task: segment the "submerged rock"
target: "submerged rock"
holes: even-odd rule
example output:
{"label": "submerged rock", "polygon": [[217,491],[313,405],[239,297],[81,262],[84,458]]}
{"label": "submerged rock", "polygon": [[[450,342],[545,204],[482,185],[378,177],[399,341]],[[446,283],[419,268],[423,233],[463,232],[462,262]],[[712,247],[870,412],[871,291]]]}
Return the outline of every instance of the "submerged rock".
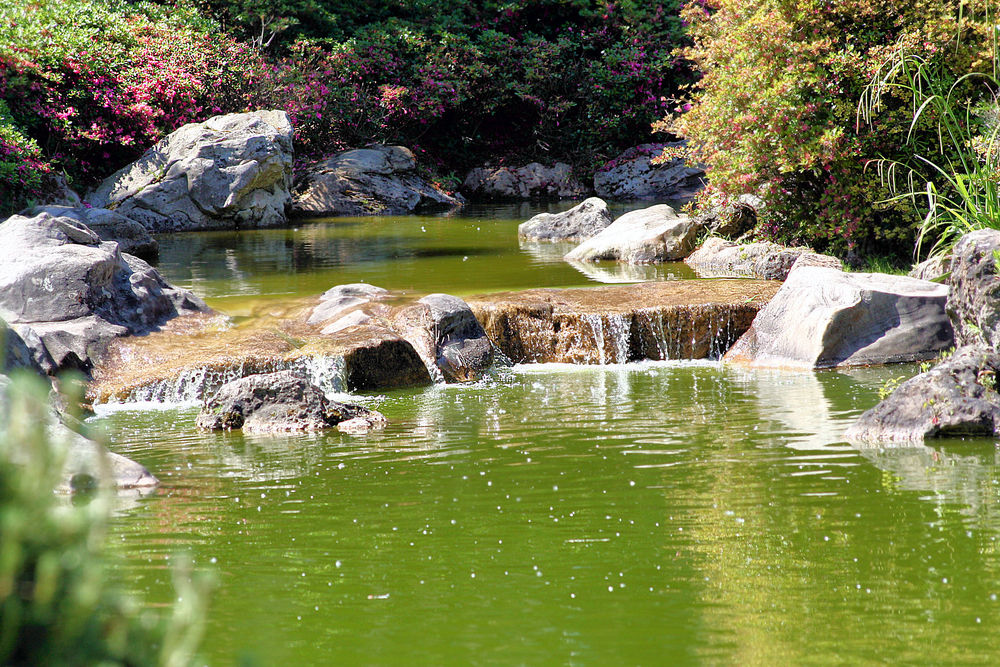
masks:
{"label": "submerged rock", "polygon": [[55,217],[65,217],[78,221],[95,233],[103,241],[112,241],[118,244],[121,252],[148,259],[157,257],[159,245],[143,225],[116,212],[105,209],[95,208],[48,205],[29,208],[20,214],[27,217],[33,217],[45,212]]}
{"label": "submerged rock", "polygon": [[594,189],[599,197],[620,200],[650,199],[669,200],[689,200],[704,186],[705,174],[703,169],[686,164],[684,160],[677,158],[658,166],[651,163],[652,158],[659,156],[665,148],[682,146],[685,142],[643,144],[630,149],[617,157],[594,175]]}
{"label": "submerged rock", "polygon": [[612,218],[607,205],[602,199],[591,197],[574,207],[561,213],[541,213],[518,226],[519,238],[538,241],[571,241],[580,242],[595,235],[612,223]]}
{"label": "submerged rock", "polygon": [[1000,435],[1000,396],[995,388],[1000,371],[1000,354],[985,346],[967,346],[960,349],[934,368],[903,383],[874,408],[865,412],[847,431],[845,437],[850,441],[869,444],[888,443],[920,443],[925,439],[939,437],[983,437],[994,438]]}
{"label": "submerged rock", "polygon": [[840,261],[835,258],[814,253],[811,249],[802,247],[789,248],[770,242],[743,244],[717,237],[709,237],[703,245],[688,256],[684,261],[703,277],[750,277],[771,280],[785,280],[798,261],[803,258],[802,265],[819,265],[834,268],[842,268]]}
{"label": "submerged rock", "polygon": [[589,193],[588,189],[574,177],[570,164],[558,163],[548,168],[536,161],[521,167],[484,167],[471,170],[467,175],[463,183],[462,189],[468,196],[481,199],[501,200],[556,199],[573,199],[585,196]]}
{"label": "submerged rock", "polygon": [[241,429],[246,432],[267,433],[326,429],[351,421],[348,428],[357,433],[363,422],[370,429],[384,427],[386,420],[380,413],[358,405],[346,404],[328,400],[322,390],[305,379],[288,371],[251,375],[223,385],[205,405],[197,418],[197,427],[208,430],[222,430]]}
{"label": "submerged rock", "polygon": [[1000,347],[1000,258],[1000,230],[984,229],[964,235],[953,248],[949,282],[951,290],[948,297],[947,310],[955,331],[956,344],[960,345],[977,344],[986,344],[994,348]]}
{"label": "submerged rock", "polygon": [[292,208],[296,215],[358,216],[363,215],[395,215],[434,210],[444,210],[460,207],[463,202],[416,174],[416,159],[410,150],[401,146],[373,146],[341,152],[310,167],[297,183]]}
{"label": "submerged rock", "polygon": [[645,359],[687,359],[720,356],[749,326],[758,311],[778,289],[778,283],[746,280],[684,280],[610,287],[563,289],[539,289],[488,295],[470,299],[469,304],[488,335],[504,355],[516,363],[542,363],[555,362],[585,364],[621,363]]}
{"label": "submerged rock", "polygon": [[753,324],[725,356],[725,361],[766,367],[811,368],[880,364],[931,359],[954,343],[953,333],[944,308],[949,288],[937,284],[893,275],[849,273],[823,267],[803,267],[792,272],[772,300],[755,318]]}
{"label": "submerged rock", "polygon": [[494,355],[493,345],[467,303],[458,297],[445,294],[431,294],[396,312],[391,321],[393,329],[413,345],[429,370],[436,369],[445,382],[475,381],[481,378],[492,363]]}
{"label": "submerged rock", "polygon": [[96,208],[108,208],[139,222],[152,232],[245,228],[276,226],[286,223],[285,210],[290,201],[293,153],[291,124],[285,111],[257,111],[213,117],[203,123],[190,123],[169,134],[134,163],[116,172],[85,198],[87,202]]}
{"label": "submerged rock", "polygon": [[687,215],[679,215],[668,205],[657,205],[652,207],[630,212],[620,217],[602,231],[582,243],[566,255],[565,259],[572,261],[587,261],[610,260],[638,264],[681,260],[692,252],[700,226]]}
{"label": "submerged rock", "polygon": [[33,217],[13,216],[0,224],[0,315],[29,347],[36,362],[50,375],[70,367],[89,373],[96,358],[115,337],[147,333],[174,316],[207,310],[205,304],[190,292],[172,287],[142,259],[120,252],[116,242],[104,242],[76,218],[42,212]]}

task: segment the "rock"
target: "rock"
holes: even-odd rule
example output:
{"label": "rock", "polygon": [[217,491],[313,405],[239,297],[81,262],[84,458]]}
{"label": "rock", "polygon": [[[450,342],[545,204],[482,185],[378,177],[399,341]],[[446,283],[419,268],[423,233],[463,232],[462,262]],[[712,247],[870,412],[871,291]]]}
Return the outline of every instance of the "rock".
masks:
{"label": "rock", "polygon": [[49,205],[30,208],[20,214],[31,218],[45,212],[55,217],[66,217],[78,221],[95,233],[103,241],[112,241],[118,243],[121,252],[148,259],[155,259],[158,253],[158,244],[145,227],[137,222],[108,209]]}
{"label": "rock", "polygon": [[309,324],[318,324],[339,318],[352,309],[358,306],[387,298],[390,294],[388,290],[365,283],[354,283],[337,286],[326,291],[320,298],[320,303],[315,307],[307,320]]}
{"label": "rock", "polygon": [[[47,405],[41,417],[50,441],[64,457],[59,482],[54,491],[65,493],[105,485],[120,489],[138,489],[155,487],[159,482],[144,466],[123,456],[110,452],[98,443],[75,432],[64,424],[55,410]],[[0,437],[7,437],[6,429],[10,421],[10,406],[8,395],[10,380],[6,375],[0,375]],[[18,459],[32,454],[19,447],[11,452],[14,463],[27,464],[27,460]]]}
{"label": "rock", "polygon": [[546,167],[536,161],[521,167],[484,167],[471,170],[467,175],[462,186],[463,192],[473,198],[492,200],[563,199],[574,199],[586,196],[590,192],[572,175],[572,168],[566,163],[557,163],[551,167]]}
{"label": "rock", "polygon": [[627,150],[607,164],[594,175],[594,189],[599,197],[616,200],[656,199],[665,200],[690,200],[704,186],[705,174],[703,169],[689,166],[679,157],[665,164],[653,166],[651,159],[660,155],[665,148],[683,146],[685,142],[644,144]]}
{"label": "rock", "polygon": [[852,442],[869,444],[888,443],[921,443],[925,438],[946,437],[979,437],[996,438],[1000,433],[1000,397],[996,390],[997,378],[1000,374],[1000,354],[986,346],[969,346],[961,348],[936,367],[905,382],[875,407],[867,411],[847,430],[845,437]]}
{"label": "rock", "polygon": [[424,362],[432,376],[439,375],[446,382],[474,381],[480,379],[493,361],[493,346],[479,322],[466,302],[457,297],[444,294],[431,294],[393,314],[391,322],[393,328],[398,334],[411,343]]}
{"label": "rock", "polygon": [[241,429],[247,432],[265,433],[318,430],[333,427],[350,420],[356,420],[351,429],[362,423],[369,424],[369,429],[386,424],[385,418],[381,414],[358,405],[346,404],[328,400],[322,390],[307,380],[289,371],[283,371],[267,374],[251,375],[223,385],[205,405],[197,418],[197,427],[207,430],[222,430]]}
{"label": "rock", "polygon": [[595,235],[612,223],[612,217],[605,202],[599,198],[593,197],[564,212],[555,214],[543,213],[536,215],[518,227],[519,238],[540,241],[569,241],[580,242]]}
{"label": "rock", "polygon": [[789,273],[803,267],[817,267],[833,269],[839,271],[844,271],[843,263],[835,257],[827,255],[811,252],[807,252],[798,256],[791,268]]}
{"label": "rock", "polygon": [[803,267],[792,272],[771,301],[758,314],[750,328],[724,356],[725,361],[763,367],[818,368],[881,364],[931,359],[953,344],[953,332],[944,309],[949,288],[938,284],[893,275],[849,273],[823,267]]}
{"label": "rock", "polygon": [[950,267],[952,260],[952,255],[939,255],[928,259],[915,265],[908,273],[909,277],[947,284],[950,276]]}
{"label": "rock", "polygon": [[[64,206],[73,208],[82,206],[82,200],[78,193],[71,188],[65,175],[60,172],[52,172],[43,177],[41,189],[44,193],[40,199],[40,204],[44,206],[52,205],[59,206]],[[24,211],[20,214],[24,215]]]}
{"label": "rock", "polygon": [[342,152],[311,166],[296,184],[292,208],[295,215],[359,216],[364,215],[396,215],[460,207],[463,202],[416,174],[416,159],[410,150],[401,146],[374,146]]}
{"label": "rock", "polygon": [[734,280],[678,280],[606,287],[562,289],[538,289],[481,296],[469,300],[469,305],[491,339],[503,354],[514,363],[548,363],[603,364],[649,359],[696,359],[720,356],[749,326],[757,312],[778,289],[778,284],[770,281]]}
{"label": "rock", "polygon": [[290,201],[293,154],[291,125],[285,111],[257,111],[213,117],[203,123],[191,123],[183,126],[160,141],[136,162],[116,172],[85,198],[94,207],[111,209],[142,224],[151,232],[246,228],[276,226],[286,223],[285,210]]}
{"label": "rock", "polygon": [[764,204],[763,200],[753,195],[743,194],[734,199],[723,202],[717,201],[711,204],[707,209],[698,213],[695,218],[704,224],[713,234],[728,238],[737,238],[749,232],[756,226],[758,218],[758,211],[763,208]]}
{"label": "rock", "polygon": [[808,265],[820,265],[832,268],[842,268],[840,261],[835,258],[817,254],[808,248],[789,248],[770,242],[762,242],[747,244],[741,244],[717,237],[710,237],[684,261],[702,277],[750,277],[769,280],[785,280],[795,264],[803,256],[810,256],[803,264]]}
{"label": "rock", "polygon": [[631,212],[620,217],[598,234],[586,240],[565,256],[566,260],[585,261],[612,260],[637,264],[681,260],[691,253],[700,228],[688,215],[677,215],[669,205],[658,205]]}
{"label": "rock", "polygon": [[35,333],[30,339],[30,345],[19,334],[0,319],[0,373],[9,373],[16,370],[28,370],[41,375],[45,373],[43,366],[50,368],[56,366]]}
{"label": "rock", "polygon": [[33,217],[13,216],[0,224],[0,315],[32,350],[36,362],[50,375],[70,367],[89,373],[95,358],[114,337],[147,333],[176,315],[208,310],[203,302],[188,291],[172,288],[143,260],[120,252],[117,243],[100,241],[97,235],[73,217],[56,216],[43,212]]}
{"label": "rock", "polygon": [[1000,347],[1000,271],[997,266],[1000,255],[1000,231],[986,229],[969,233],[962,237],[953,249],[949,283],[951,288],[948,299],[947,310],[955,331],[956,344],[960,346],[984,343],[994,348]]}
{"label": "rock", "polygon": [[350,327],[331,334],[325,338],[332,348],[339,351],[344,360],[344,371],[347,387],[352,390],[384,389],[426,385],[431,383],[432,379],[423,361],[411,343],[389,329],[378,325],[366,324]]}

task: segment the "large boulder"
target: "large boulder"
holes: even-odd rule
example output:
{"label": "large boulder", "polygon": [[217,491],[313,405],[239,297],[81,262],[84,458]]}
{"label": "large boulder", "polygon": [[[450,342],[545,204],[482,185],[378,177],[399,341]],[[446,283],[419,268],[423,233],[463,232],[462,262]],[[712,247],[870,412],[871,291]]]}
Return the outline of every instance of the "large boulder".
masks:
{"label": "large boulder", "polygon": [[462,188],[465,194],[475,199],[500,200],[554,199],[576,199],[587,195],[590,191],[573,174],[570,165],[563,163],[557,163],[551,167],[547,167],[537,162],[533,162],[521,167],[484,167],[472,169],[465,178]]}
{"label": "large boulder", "polygon": [[286,208],[289,203],[293,162],[292,127],[284,111],[256,111],[214,117],[202,123],[187,124],[165,137],[134,163],[116,172],[85,198],[87,202],[96,208],[108,208],[139,222],[152,232],[245,228],[275,226],[286,223]]}
{"label": "large boulder", "polygon": [[555,214],[543,213],[536,215],[518,227],[519,238],[531,240],[556,242],[569,241],[580,242],[596,235],[612,223],[613,219],[605,202],[599,198],[593,197],[564,212]]}
{"label": "large boulder", "polygon": [[114,337],[148,332],[169,319],[178,315],[207,309],[203,302],[188,291],[174,288],[143,260],[120,252],[117,242],[104,242],[77,219],[43,212],[34,217],[13,216],[0,224],[0,315],[32,350],[34,359],[50,374],[70,367],[89,372],[96,357]]}
{"label": "large boulder", "polygon": [[947,307],[955,332],[956,344],[961,345],[984,343],[994,348],[1000,347],[1000,268],[1000,231],[985,229],[970,233],[962,237],[953,248],[949,282],[951,287]]}
{"label": "large boulder", "polygon": [[703,169],[689,165],[679,157],[662,164],[653,164],[652,159],[662,154],[666,148],[683,146],[681,142],[644,144],[631,148],[612,160],[594,175],[594,190],[599,197],[618,200],[654,199],[665,200],[690,200],[704,186],[705,174]]}
{"label": "large boulder", "polygon": [[994,438],[1000,435],[1000,395],[995,387],[1000,373],[1000,355],[993,349],[983,346],[961,347],[950,357],[934,368],[903,383],[875,407],[867,411],[847,430],[845,437],[852,442],[872,444],[897,443],[918,443],[927,438],[944,437],[983,437]]}
{"label": "large boulder", "polygon": [[467,303],[458,297],[445,294],[432,294],[418,300],[415,304],[397,311],[392,318],[392,328],[411,343],[433,375],[438,375],[446,382],[474,381],[480,379],[492,363],[494,355],[493,345]]}
{"label": "large boulder", "polygon": [[718,197],[710,200],[709,204],[701,209],[696,216],[712,233],[727,238],[738,238],[751,231],[757,224],[759,212],[764,206],[763,200],[755,195],[743,194],[731,199]]}
{"label": "large boulder", "polygon": [[954,344],[953,330],[944,309],[949,288],[942,285],[894,275],[850,273],[823,267],[803,267],[792,271],[775,296],[758,314],[750,328],[724,356],[725,361],[763,367],[818,368],[880,364],[931,359]]}
{"label": "large boulder", "polygon": [[155,259],[158,253],[158,244],[147,229],[140,223],[108,209],[51,205],[33,207],[21,212],[22,216],[33,217],[45,212],[55,217],[65,217],[78,221],[95,233],[103,241],[112,241],[117,243],[121,252],[148,259]]}
{"label": "large boulder", "polygon": [[251,375],[223,385],[205,404],[196,421],[198,427],[207,430],[222,430],[241,429],[247,432],[266,433],[319,430],[334,427],[349,421],[356,427],[361,422],[367,423],[370,429],[383,427],[387,422],[380,413],[361,406],[328,400],[321,389],[289,370],[265,374]]}
{"label": "large boulder", "polygon": [[805,259],[798,265],[810,264],[815,265],[824,264],[833,268],[842,268],[840,262],[835,258],[814,253],[811,249],[802,247],[786,247],[770,242],[761,242],[746,244],[741,244],[718,237],[709,237],[703,245],[688,256],[684,261],[702,277],[748,277],[771,280],[785,280],[792,269],[800,259]]}
{"label": "large boulder", "polygon": [[415,157],[409,149],[401,146],[374,145],[366,148],[344,151],[313,165],[296,183],[292,209],[296,215],[358,216],[363,215],[397,215],[432,210],[444,210],[461,206],[463,202],[417,174]]}
{"label": "large boulder", "polygon": [[913,266],[907,275],[914,278],[947,284],[949,283],[952,259],[952,255],[936,255],[925,260]]}
{"label": "large boulder", "polygon": [[681,260],[692,252],[700,227],[687,215],[679,215],[669,206],[662,204],[628,213],[620,217],[598,234],[586,240],[566,255],[565,259],[573,261],[588,261],[609,260],[637,264]]}

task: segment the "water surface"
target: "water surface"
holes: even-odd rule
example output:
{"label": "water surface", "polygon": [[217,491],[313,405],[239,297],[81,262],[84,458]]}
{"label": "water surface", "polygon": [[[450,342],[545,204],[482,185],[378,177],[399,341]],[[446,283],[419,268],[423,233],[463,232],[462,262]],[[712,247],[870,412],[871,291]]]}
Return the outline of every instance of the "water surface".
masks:
{"label": "water surface", "polygon": [[[355,397],[385,413],[392,424],[384,431],[360,437],[333,433],[271,437],[198,433],[194,407],[105,411],[95,421],[119,451],[146,464],[164,483],[154,494],[123,508],[114,521],[111,541],[123,579],[155,605],[170,600],[170,562],[182,550],[218,579],[202,652],[208,664],[229,665],[247,657],[263,665],[336,664],[677,664],[988,663],[1000,650],[991,628],[1000,621],[999,470],[995,443],[958,441],[911,449],[858,451],[842,442],[842,432],[855,416],[875,402],[885,380],[917,372],[914,366],[817,373],[747,371],[709,362],[656,362],[603,367],[523,366],[502,370],[474,386],[439,386]],[[224,310],[264,300],[317,293],[334,284],[362,279],[388,287],[465,294],[524,286],[594,284],[595,278],[516,243],[514,220],[437,218],[317,223],[286,231],[178,236],[165,239],[161,268],[170,280],[192,286]]]}

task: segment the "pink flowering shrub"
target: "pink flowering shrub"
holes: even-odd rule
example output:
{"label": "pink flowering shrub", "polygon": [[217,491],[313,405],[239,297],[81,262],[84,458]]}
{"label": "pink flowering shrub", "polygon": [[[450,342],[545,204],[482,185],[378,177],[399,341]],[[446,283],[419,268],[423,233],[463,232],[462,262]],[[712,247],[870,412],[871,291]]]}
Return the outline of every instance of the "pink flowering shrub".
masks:
{"label": "pink flowering shrub", "polygon": [[[679,110],[661,126],[688,138],[695,157],[708,164],[711,189],[705,196],[726,199],[745,193],[762,195],[767,204],[760,233],[778,240],[800,242],[841,253],[910,253],[919,221],[905,202],[884,203],[890,196],[870,162],[881,157],[893,157],[903,150],[912,113],[911,100],[890,93],[875,125],[858,124],[858,100],[882,63],[896,52],[912,53],[945,64],[951,73],[965,73],[983,65],[982,54],[988,42],[968,15],[959,31],[957,3],[949,0],[904,3],[891,0],[848,0],[823,4],[805,0],[689,0],[682,14],[695,44],[685,53],[704,75],[691,93],[691,108]],[[935,141],[929,123],[916,128],[918,143]],[[956,45],[955,36],[964,33],[962,42]]]}
{"label": "pink flowering shrub", "polygon": [[5,100],[14,119],[36,138],[41,149],[80,185],[87,186],[141,154],[166,133],[182,125],[227,110],[244,109],[254,73],[259,67],[259,56],[234,41],[208,29],[195,15],[143,5],[118,11],[103,3],[81,0],[41,3],[17,0],[0,12],[7,25],[0,25],[0,99]]}

